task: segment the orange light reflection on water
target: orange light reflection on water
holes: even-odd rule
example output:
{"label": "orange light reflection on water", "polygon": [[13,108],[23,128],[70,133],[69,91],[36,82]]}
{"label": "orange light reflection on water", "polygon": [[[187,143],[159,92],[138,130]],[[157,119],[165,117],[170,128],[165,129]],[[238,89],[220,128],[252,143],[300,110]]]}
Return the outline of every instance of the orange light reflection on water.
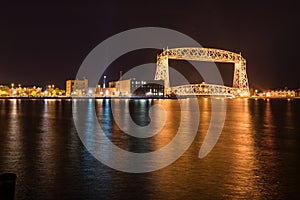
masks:
{"label": "orange light reflection on water", "polygon": [[234,128],[236,131],[236,136],[234,140],[234,146],[232,164],[231,178],[235,184],[232,192],[238,194],[235,196],[250,196],[258,200],[261,196],[258,186],[254,184],[256,183],[255,179],[259,179],[261,177],[256,176],[255,172],[259,166],[258,165],[255,156],[254,142],[252,128],[251,115],[249,109],[249,100],[244,99],[239,102],[240,110],[236,112],[232,112],[232,117],[236,119],[236,127]]}

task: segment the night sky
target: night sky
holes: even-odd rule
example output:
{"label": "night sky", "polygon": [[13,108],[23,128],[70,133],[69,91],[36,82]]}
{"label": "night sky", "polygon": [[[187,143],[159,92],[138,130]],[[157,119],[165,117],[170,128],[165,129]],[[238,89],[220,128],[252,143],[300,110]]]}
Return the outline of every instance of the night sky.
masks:
{"label": "night sky", "polygon": [[[169,28],[184,33],[197,41],[204,47],[218,48],[242,53],[243,57],[247,59],[247,69],[250,86],[258,89],[279,88],[287,87],[293,89],[300,88],[298,56],[300,15],[300,8],[293,1],[207,1],[130,1],[110,1],[81,2],[77,1],[62,2],[58,1],[38,1],[2,2],[0,6],[0,84],[20,83],[24,85],[35,85],[45,87],[46,84],[53,83],[58,86],[64,88],[66,79],[74,79],[78,69],[84,59],[92,49],[104,40],[113,35],[129,29],[148,26]],[[121,59],[115,64],[124,68],[111,67],[112,71],[109,77],[112,80],[118,78],[119,70],[127,70],[137,64],[156,61],[156,52],[150,51],[136,54],[142,56],[134,58]],[[220,67],[226,67],[232,71],[233,67],[226,65]],[[225,77],[225,79],[232,79],[232,77]]]}

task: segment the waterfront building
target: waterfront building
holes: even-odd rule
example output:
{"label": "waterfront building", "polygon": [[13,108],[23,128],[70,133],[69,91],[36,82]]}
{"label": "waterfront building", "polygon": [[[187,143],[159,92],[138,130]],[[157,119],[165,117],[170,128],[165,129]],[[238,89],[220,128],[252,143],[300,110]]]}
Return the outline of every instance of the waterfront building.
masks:
{"label": "waterfront building", "polygon": [[8,86],[4,85],[0,85],[0,96],[10,96],[11,94],[11,90]]}
{"label": "waterfront building", "polygon": [[300,95],[300,88],[295,91],[295,95],[299,97]]}
{"label": "waterfront building", "polygon": [[82,96],[87,94],[88,92],[88,80],[86,79],[82,79],[84,80],[67,80],[66,83],[66,95],[69,96]]}
{"label": "waterfront building", "polygon": [[99,85],[95,88],[95,96],[98,97],[109,97],[116,96],[116,88],[114,87],[108,87],[104,88]]}
{"label": "waterfront building", "polygon": [[148,96],[159,97],[164,96],[164,81],[162,80],[138,80],[134,78],[130,79],[124,80],[121,80],[109,83],[109,87],[114,88],[112,87],[116,88],[115,91],[115,95],[118,96]]}
{"label": "waterfront building", "polygon": [[296,96],[296,92],[293,90],[269,90],[264,92],[264,96],[269,97],[281,98],[284,97],[294,97]]}

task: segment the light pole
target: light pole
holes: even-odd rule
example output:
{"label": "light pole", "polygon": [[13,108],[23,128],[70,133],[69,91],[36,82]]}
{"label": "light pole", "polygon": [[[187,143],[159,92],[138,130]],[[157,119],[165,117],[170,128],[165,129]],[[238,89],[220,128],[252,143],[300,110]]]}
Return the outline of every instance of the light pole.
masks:
{"label": "light pole", "polygon": [[106,88],[106,76],[104,76],[103,88]]}
{"label": "light pole", "polygon": [[14,87],[14,83],[11,83],[11,95],[13,96],[15,93]]}

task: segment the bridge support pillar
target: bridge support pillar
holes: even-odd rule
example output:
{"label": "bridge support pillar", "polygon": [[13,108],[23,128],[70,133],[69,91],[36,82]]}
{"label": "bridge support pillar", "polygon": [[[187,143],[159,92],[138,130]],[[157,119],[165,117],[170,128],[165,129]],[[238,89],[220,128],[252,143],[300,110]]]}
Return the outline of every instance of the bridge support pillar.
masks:
{"label": "bridge support pillar", "polygon": [[234,66],[234,72],[233,87],[236,91],[238,96],[248,96],[249,94],[249,88],[247,75],[246,70],[246,61],[239,61],[241,62],[236,62]]}
{"label": "bridge support pillar", "polygon": [[158,56],[157,59],[157,66],[154,80],[164,80],[165,95],[167,94],[170,89],[169,75],[169,71],[168,56]]}

